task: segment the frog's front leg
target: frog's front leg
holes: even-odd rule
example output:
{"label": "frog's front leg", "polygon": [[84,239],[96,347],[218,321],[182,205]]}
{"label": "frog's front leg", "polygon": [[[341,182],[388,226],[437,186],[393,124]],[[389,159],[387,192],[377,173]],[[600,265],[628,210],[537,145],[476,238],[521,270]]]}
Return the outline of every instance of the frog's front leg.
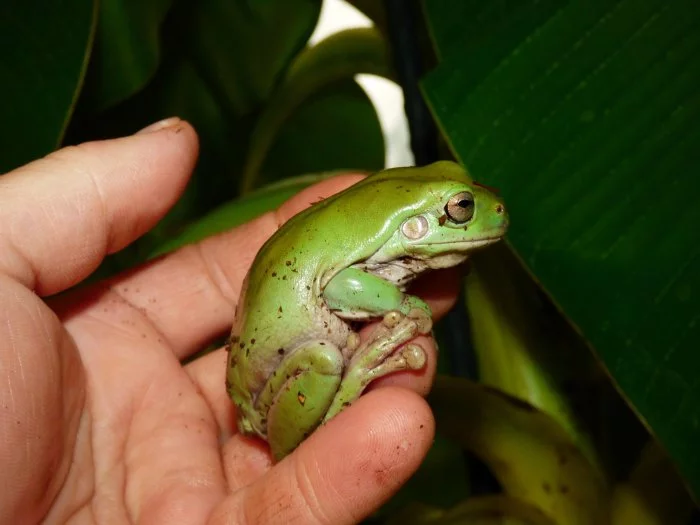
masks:
{"label": "frog's front leg", "polygon": [[351,319],[358,319],[383,316],[383,323],[376,327],[370,339],[353,351],[347,366],[337,393],[323,421],[327,421],[360,396],[362,392],[371,381],[397,371],[411,369],[422,369],[426,361],[425,351],[417,345],[408,345],[396,353],[397,348],[419,335],[429,333],[432,327],[431,311],[428,305],[417,297],[405,294],[390,282],[358,269],[348,267],[331,280],[324,291],[324,299],[337,315]]}
{"label": "frog's front leg", "polygon": [[334,398],[340,384],[344,366],[344,359],[339,348],[329,341],[316,340],[308,342],[288,353],[273,373],[256,401],[256,410],[261,414],[267,414],[267,439],[275,460],[279,460],[288,454],[320,424]]}
{"label": "frog's front leg", "polygon": [[323,297],[328,307],[337,315],[346,319],[365,319],[383,316],[389,312],[397,312],[404,315],[408,315],[416,309],[421,310],[430,318],[432,314],[429,306],[419,298],[402,292],[399,288],[390,282],[360,269],[350,267],[341,271],[331,279],[323,291]]}

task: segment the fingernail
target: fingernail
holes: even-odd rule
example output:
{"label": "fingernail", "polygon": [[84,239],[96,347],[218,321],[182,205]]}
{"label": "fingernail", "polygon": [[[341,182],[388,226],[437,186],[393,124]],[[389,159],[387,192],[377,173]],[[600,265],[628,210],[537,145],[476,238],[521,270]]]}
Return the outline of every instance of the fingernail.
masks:
{"label": "fingernail", "polygon": [[179,117],[170,117],[154,123],[142,129],[135,134],[142,134],[151,133],[172,127],[182,121]]}

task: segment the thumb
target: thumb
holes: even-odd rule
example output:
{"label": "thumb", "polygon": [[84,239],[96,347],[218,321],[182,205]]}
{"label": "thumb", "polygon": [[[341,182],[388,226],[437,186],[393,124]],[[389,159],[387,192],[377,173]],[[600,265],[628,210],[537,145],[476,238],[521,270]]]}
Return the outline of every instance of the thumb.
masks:
{"label": "thumb", "polygon": [[79,282],[96,269],[105,256],[121,249],[150,229],[168,210],[182,193],[195,163],[198,150],[197,138],[192,126],[174,117],[162,121],[130,137],[88,143],[65,148],[0,177],[0,273],[5,273],[41,295],[51,295]]}

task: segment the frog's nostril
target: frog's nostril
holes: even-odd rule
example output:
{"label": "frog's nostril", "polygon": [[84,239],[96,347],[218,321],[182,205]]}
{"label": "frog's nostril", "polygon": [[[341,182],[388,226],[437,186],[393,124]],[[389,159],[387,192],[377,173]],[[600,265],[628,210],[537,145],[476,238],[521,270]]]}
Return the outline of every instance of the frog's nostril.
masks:
{"label": "frog's nostril", "polygon": [[495,208],[496,213],[500,215],[500,214],[504,213],[505,210],[503,205],[501,204],[497,204]]}

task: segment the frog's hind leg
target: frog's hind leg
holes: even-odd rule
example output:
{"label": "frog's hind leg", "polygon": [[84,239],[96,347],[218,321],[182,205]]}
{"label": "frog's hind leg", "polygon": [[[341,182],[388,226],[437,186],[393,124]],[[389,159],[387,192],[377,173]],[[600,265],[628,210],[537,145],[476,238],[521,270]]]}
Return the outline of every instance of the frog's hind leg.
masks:
{"label": "frog's hind leg", "polygon": [[423,309],[415,308],[406,316],[397,311],[388,312],[384,317],[382,324],[376,327],[370,339],[355,350],[346,370],[333,402],[324,416],[324,422],[329,420],[357,399],[371,381],[392,373],[403,370],[418,370],[424,368],[427,358],[424,351],[419,345],[408,344],[395,353],[396,349],[408,342],[419,334],[428,334],[432,328],[432,320]]}
{"label": "frog's hind leg", "polygon": [[256,401],[256,407],[260,413],[267,413],[267,437],[275,460],[280,460],[296,448],[320,423],[334,398],[340,384],[344,366],[344,359],[340,350],[330,341],[311,341],[290,352],[270,378],[266,386]]}

